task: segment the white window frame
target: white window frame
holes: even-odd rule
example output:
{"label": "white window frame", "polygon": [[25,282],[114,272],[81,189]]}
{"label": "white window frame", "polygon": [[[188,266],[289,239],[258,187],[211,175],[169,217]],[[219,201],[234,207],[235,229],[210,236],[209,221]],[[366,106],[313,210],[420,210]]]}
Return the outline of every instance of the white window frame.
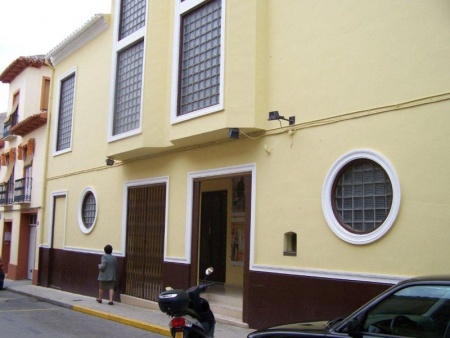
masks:
{"label": "white window frame", "polygon": [[[148,0],[146,0],[146,21],[144,26],[119,41],[121,2],[121,0],[117,0],[115,3],[115,23],[113,39],[113,52],[111,66],[111,71],[110,104],[108,124],[108,130],[107,141],[111,142],[138,134],[142,133],[143,102],[144,100],[144,87],[146,44],[146,36],[148,13]],[[114,118],[115,110],[116,80],[118,56],[120,52],[126,49],[140,40],[143,40],[144,44],[142,77],[141,82],[141,99],[140,106],[139,127],[121,134],[113,135]]]}
{"label": "white window frame", "polygon": [[[74,67],[62,75],[58,79],[58,86],[56,96],[54,111],[57,112],[54,122],[54,131],[53,136],[54,134],[53,151],[53,156],[55,156],[66,153],[72,151],[73,139],[73,129],[75,113],[75,109],[77,80],[77,67]],[[67,149],[57,150],[58,134],[58,128],[60,115],[59,106],[60,108],[61,85],[63,81],[72,76],[74,76],[74,83],[73,104],[72,111],[71,132],[70,145]]]}
{"label": "white window frame", "polygon": [[[92,232],[95,227],[99,211],[99,205],[97,196],[93,188],[91,187],[86,187],[83,191],[80,197],[78,204],[78,211],[77,215],[78,221],[78,225],[80,229],[84,234],[88,234]],[[95,199],[96,205],[95,215],[94,220],[91,227],[89,228],[86,227],[83,220],[83,203],[85,198],[88,193],[92,193]]]}
{"label": "white window frame", "polygon": [[225,40],[225,16],[226,0],[222,0],[221,15],[221,44],[220,67],[220,79],[219,102],[218,104],[179,116],[178,115],[179,76],[180,46],[181,42],[180,29],[182,15],[196,7],[208,1],[209,0],[176,0],[174,27],[173,54],[172,69],[171,110],[171,124],[174,124],[223,110],[224,106],[224,72]]}
{"label": "white window frame", "polygon": [[[401,196],[400,185],[397,175],[391,163],[384,157],[380,154],[374,151],[366,149],[360,149],[345,154],[334,163],[327,175],[323,186],[322,195],[322,209],[328,225],[334,234],[344,241],[356,245],[362,245],[371,243],[378,240],[386,234],[394,224],[399,212]],[[376,229],[370,233],[358,234],[350,232],[343,227],[337,219],[333,210],[333,203],[332,198],[333,186],[339,174],[344,167],[351,162],[359,159],[366,159],[374,162],[381,166],[389,177],[392,187],[392,203],[391,208],[384,222]]]}
{"label": "white window frame", "polygon": [[49,248],[54,248],[54,244],[52,240],[55,230],[54,221],[55,223],[55,203],[56,199],[60,197],[65,199],[64,210],[64,224],[60,224],[60,228],[63,233],[63,247],[65,247],[65,234],[67,223],[66,225],[67,219],[67,209],[68,191],[65,190],[61,191],[56,191],[51,193],[51,201],[48,216],[49,221],[47,225],[47,232],[48,230],[47,239],[47,244],[44,243],[40,244],[40,247]]}

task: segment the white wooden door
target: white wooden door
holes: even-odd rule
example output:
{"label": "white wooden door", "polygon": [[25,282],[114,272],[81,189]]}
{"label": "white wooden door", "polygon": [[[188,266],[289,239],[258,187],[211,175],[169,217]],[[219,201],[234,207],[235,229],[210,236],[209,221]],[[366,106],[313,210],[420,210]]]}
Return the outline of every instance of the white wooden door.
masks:
{"label": "white wooden door", "polygon": [[28,263],[27,278],[31,280],[32,280],[35,260],[36,243],[37,227],[35,226],[30,226],[30,235],[29,248]]}

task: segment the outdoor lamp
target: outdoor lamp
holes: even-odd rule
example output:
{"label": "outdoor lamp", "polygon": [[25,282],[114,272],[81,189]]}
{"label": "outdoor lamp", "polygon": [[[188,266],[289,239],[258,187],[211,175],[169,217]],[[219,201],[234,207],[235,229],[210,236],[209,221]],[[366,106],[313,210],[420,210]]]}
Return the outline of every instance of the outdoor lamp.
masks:
{"label": "outdoor lamp", "polygon": [[239,128],[229,128],[229,130],[228,137],[234,139],[239,139],[239,132],[240,134]]}
{"label": "outdoor lamp", "polygon": [[269,116],[268,120],[270,121],[277,120],[284,120],[289,122],[289,125],[291,125],[295,124],[295,116],[288,117],[290,118],[288,119],[284,118],[284,116],[280,116],[278,111],[271,111],[273,112],[269,112]]}
{"label": "outdoor lamp", "polygon": [[114,164],[115,162],[112,157],[107,157],[106,161],[106,165],[109,166],[115,165]]}

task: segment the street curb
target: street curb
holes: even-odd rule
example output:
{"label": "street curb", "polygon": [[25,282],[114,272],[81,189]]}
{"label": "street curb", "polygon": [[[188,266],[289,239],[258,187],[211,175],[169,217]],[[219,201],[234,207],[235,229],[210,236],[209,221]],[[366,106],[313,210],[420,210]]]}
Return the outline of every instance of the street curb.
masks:
{"label": "street curb", "polygon": [[142,321],[131,319],[108,313],[76,305],[70,305],[66,303],[54,300],[49,298],[31,294],[30,293],[19,290],[4,288],[4,290],[30,297],[34,298],[40,301],[45,302],[75,311],[91,315],[126,325],[131,326],[151,332],[159,334],[164,336],[171,337],[170,330],[164,327],[159,326],[154,324],[150,324]]}
{"label": "street curb", "polygon": [[43,297],[36,295],[31,294],[27,292],[25,292],[18,290],[5,288],[2,290],[4,290],[26,296],[36,299],[42,302],[50,303],[50,304],[69,309],[73,310],[73,306],[66,303],[47,298],[48,297]]}
{"label": "street curb", "polygon": [[73,305],[72,309],[75,311],[80,312],[116,322],[127,325],[155,333],[169,337],[171,337],[170,331],[166,328],[156,325],[147,323],[142,321],[131,319],[108,313],[76,305]]}

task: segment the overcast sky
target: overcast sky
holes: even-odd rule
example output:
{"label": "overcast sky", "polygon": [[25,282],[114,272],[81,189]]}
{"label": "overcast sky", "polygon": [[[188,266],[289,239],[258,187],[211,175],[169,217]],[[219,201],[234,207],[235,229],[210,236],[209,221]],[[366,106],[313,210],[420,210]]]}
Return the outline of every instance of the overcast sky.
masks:
{"label": "overcast sky", "polygon": [[[75,31],[81,27],[96,14],[101,13],[109,14],[111,10],[111,0],[0,0],[0,74],[19,56],[26,56],[46,54]],[[9,109],[8,104],[8,84],[0,83],[0,113],[5,112]]]}

